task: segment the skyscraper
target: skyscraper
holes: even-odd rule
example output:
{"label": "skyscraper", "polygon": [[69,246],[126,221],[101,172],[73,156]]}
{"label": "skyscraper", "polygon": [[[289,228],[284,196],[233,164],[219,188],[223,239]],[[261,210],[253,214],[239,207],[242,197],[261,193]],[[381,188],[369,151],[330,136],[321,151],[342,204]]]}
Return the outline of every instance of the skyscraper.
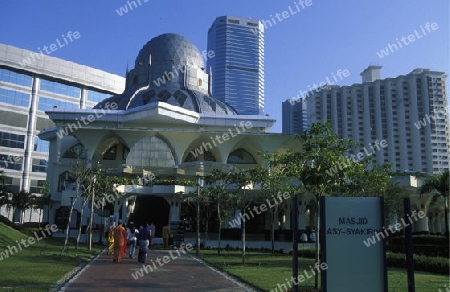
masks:
{"label": "skyscraper", "polygon": [[240,115],[260,115],[264,114],[264,27],[261,22],[256,20],[231,16],[221,16],[216,19],[208,31],[208,52],[214,52],[214,57],[207,57],[207,71],[212,70],[212,94],[232,106]]}
{"label": "skyscraper", "polygon": [[[429,173],[438,173],[449,169],[449,134],[448,103],[446,94],[445,73],[419,68],[414,70],[408,74],[392,78],[380,79],[380,66],[370,66],[361,73],[363,83],[350,86],[330,86],[308,93],[307,97],[308,115],[308,122],[313,123],[325,121],[329,121],[335,133],[342,137],[349,138],[363,144],[364,149],[375,149],[376,151],[370,150],[364,154],[371,156],[373,164],[391,163],[393,171],[401,172],[406,171],[413,171]],[[384,139],[388,146],[380,150],[376,144]],[[362,149],[356,149],[357,153]]]}

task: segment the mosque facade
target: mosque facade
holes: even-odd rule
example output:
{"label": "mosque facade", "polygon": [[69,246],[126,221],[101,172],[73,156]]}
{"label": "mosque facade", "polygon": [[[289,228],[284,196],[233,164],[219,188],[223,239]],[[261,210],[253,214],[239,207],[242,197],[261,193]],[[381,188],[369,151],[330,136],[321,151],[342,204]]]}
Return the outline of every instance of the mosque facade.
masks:
{"label": "mosque facade", "polygon": [[[68,175],[79,156],[92,165],[99,165],[108,173],[138,178],[139,183],[132,186],[119,186],[120,194],[113,201],[113,210],[105,215],[103,208],[95,210],[94,223],[101,226],[108,219],[128,221],[133,220],[138,224],[153,220],[158,230],[167,222],[181,220],[181,202],[197,190],[195,185],[183,185],[182,181],[194,181],[209,174],[214,169],[252,168],[266,165],[259,152],[275,152],[285,148],[298,148],[298,142],[293,135],[277,134],[268,132],[276,121],[268,115],[239,115],[234,108],[211,95],[212,74],[206,70],[202,56],[196,46],[184,37],[174,34],[164,34],[154,38],[144,45],[137,57],[133,69],[127,71],[124,93],[112,96],[100,102],[92,109],[65,109],[55,108],[46,112],[56,126],[39,132],[39,137],[50,142],[48,178],[54,203],[49,213],[49,222],[62,225],[68,217],[68,209],[74,200],[75,211],[72,218],[72,226],[87,224],[87,216],[79,217],[82,206],[76,195],[75,188]],[[258,222],[257,232],[270,228],[270,212],[265,213]],[[279,216],[284,228],[289,229],[289,201],[279,210],[286,213]],[[151,183],[156,180],[169,182],[163,185]],[[87,205],[84,214],[89,214]]]}

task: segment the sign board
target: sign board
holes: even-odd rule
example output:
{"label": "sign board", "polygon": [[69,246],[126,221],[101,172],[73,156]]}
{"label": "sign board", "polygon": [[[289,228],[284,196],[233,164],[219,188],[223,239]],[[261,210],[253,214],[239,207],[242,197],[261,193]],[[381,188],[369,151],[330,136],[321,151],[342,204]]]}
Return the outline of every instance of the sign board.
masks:
{"label": "sign board", "polygon": [[383,229],[384,223],[384,203],[383,198],[373,197],[321,197],[321,206],[320,230],[322,242],[321,246],[322,262],[326,263],[328,267],[322,274],[322,285],[323,291],[332,292],[362,291],[367,292],[387,292],[387,277],[385,243],[386,234]]}

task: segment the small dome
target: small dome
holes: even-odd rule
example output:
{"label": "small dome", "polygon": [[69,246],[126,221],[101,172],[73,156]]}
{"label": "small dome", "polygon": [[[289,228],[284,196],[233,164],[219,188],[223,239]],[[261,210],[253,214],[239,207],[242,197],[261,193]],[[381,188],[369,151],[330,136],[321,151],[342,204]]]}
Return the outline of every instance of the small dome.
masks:
{"label": "small dome", "polygon": [[145,44],[139,53],[134,64],[137,66],[140,64],[146,64],[149,62],[151,54],[151,61],[152,65],[160,63],[170,65],[184,65],[186,64],[192,67],[201,68],[205,67],[203,59],[197,47],[185,38],[177,34],[167,33],[154,38]]}

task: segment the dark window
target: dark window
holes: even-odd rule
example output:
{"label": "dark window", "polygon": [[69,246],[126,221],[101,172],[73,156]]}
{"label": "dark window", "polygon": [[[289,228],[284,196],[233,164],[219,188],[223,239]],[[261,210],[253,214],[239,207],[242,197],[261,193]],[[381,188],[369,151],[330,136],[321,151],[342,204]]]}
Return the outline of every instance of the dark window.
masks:
{"label": "dark window", "polygon": [[117,149],[117,145],[115,145],[112,147],[108,150],[107,150],[103,156],[103,159],[106,160],[114,160],[116,159]]}
{"label": "dark window", "polygon": [[23,157],[17,156],[6,155],[2,154],[4,155],[0,155],[0,168],[3,168],[8,169],[21,171],[22,169],[22,165]]}
{"label": "dark window", "polygon": [[2,146],[10,148],[18,148],[23,149],[24,145],[25,135],[21,135],[5,132],[0,132],[0,146]]}

